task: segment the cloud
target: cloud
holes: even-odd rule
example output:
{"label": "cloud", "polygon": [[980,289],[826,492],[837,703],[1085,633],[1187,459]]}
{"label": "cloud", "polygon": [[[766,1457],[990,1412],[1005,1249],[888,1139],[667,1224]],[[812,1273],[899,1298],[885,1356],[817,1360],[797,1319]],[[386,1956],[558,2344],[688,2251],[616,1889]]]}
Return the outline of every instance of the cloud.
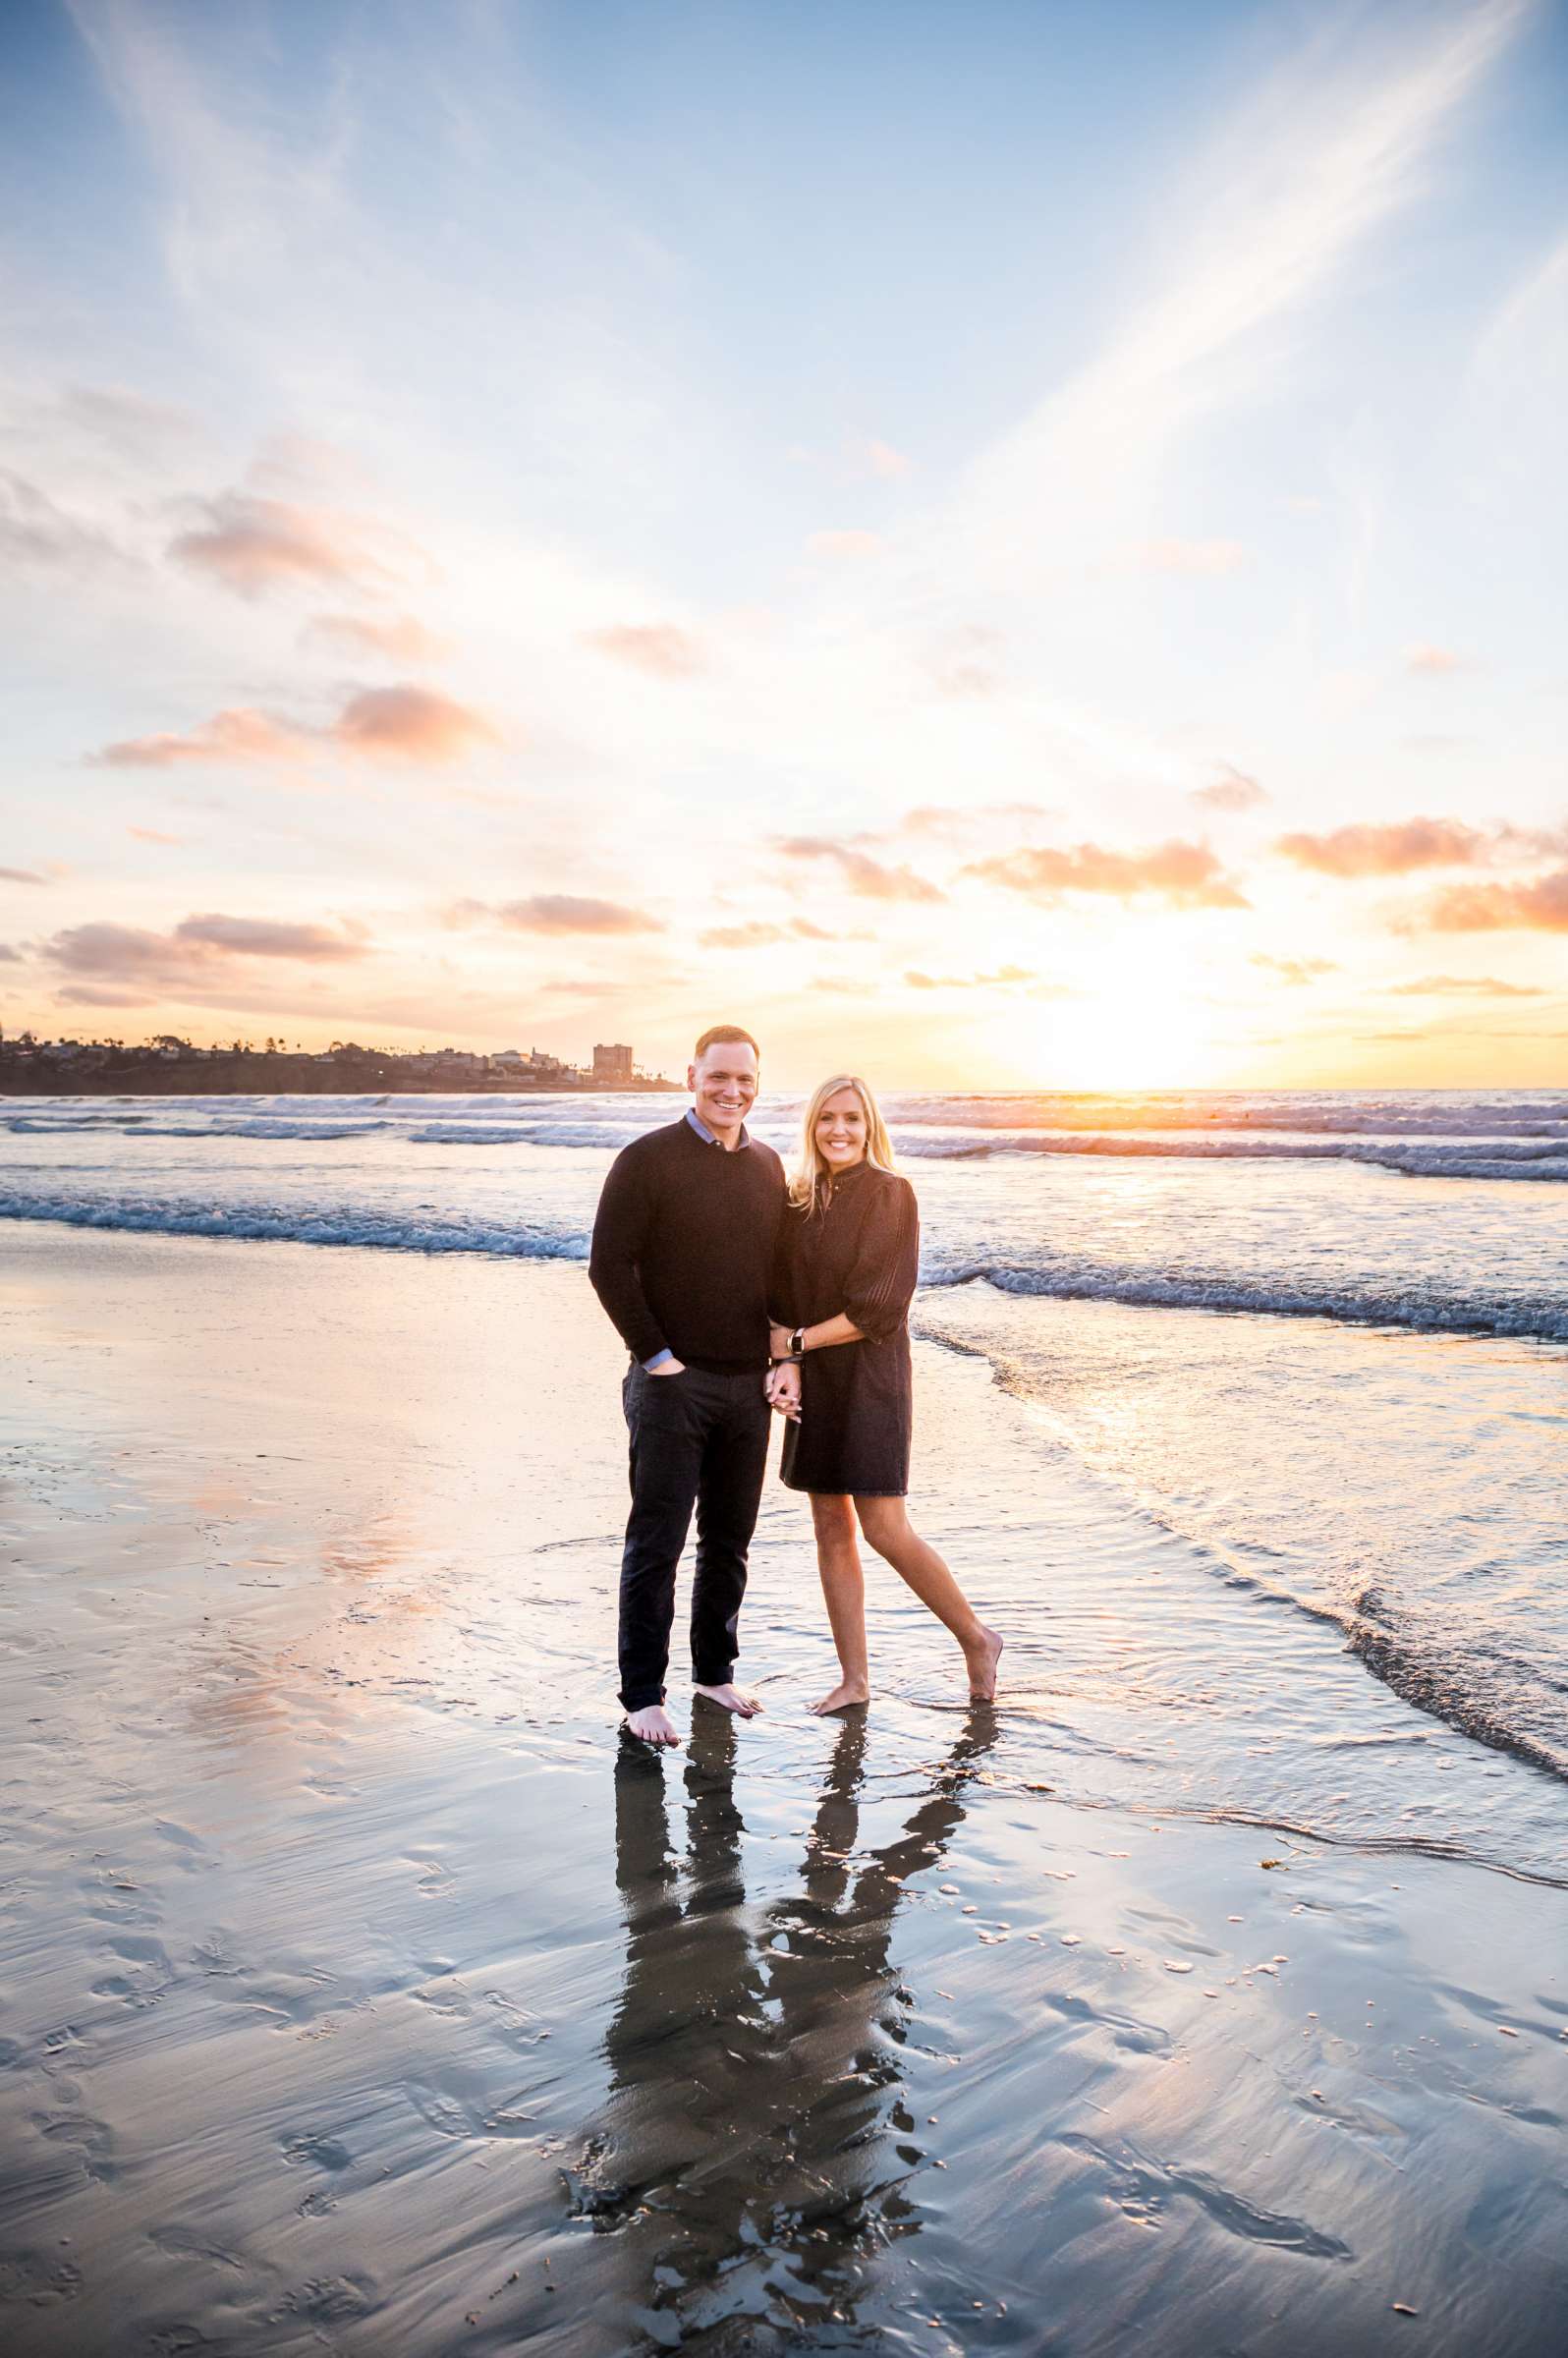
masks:
{"label": "cloud", "polygon": [[865,463],[871,475],[883,479],[895,479],[908,475],[911,471],[913,463],[908,456],[885,442],[871,437],[864,446]]}
{"label": "cloud", "polygon": [[325,961],[364,956],[367,946],[363,937],[353,931],[335,931],[319,925],[250,919],[212,913],[189,916],[175,928],[174,938],[252,956],[276,957]]}
{"label": "cloud", "polygon": [[17,883],[40,886],[45,886],[49,880],[42,875],[32,870],[0,866],[0,880]]}
{"label": "cloud", "polygon": [[389,562],[391,535],[328,510],[315,510],[233,490],[200,503],[201,524],[175,536],[167,553],[179,563],[212,578],[242,596],[252,598],[280,584],[314,583],[380,585],[401,578],[408,565]]}
{"label": "cloud", "polygon": [[1450,887],[1400,921],[1396,929],[1407,932],[1422,929],[1451,932],[1519,929],[1568,932],[1568,870],[1567,866],[1528,883],[1491,883]]}
{"label": "cloud", "polygon": [[662,922],[642,911],[603,899],[547,893],[502,904],[494,913],[508,929],[553,934],[620,934],[659,932],[667,930]]}
{"label": "cloud", "polygon": [[1069,892],[1103,894],[1126,900],[1144,892],[1155,893],[1176,907],[1246,908],[1250,905],[1207,845],[1174,840],[1136,853],[1118,853],[1088,842],[1070,850],[1031,846],[969,865],[963,872],[1050,905]]}
{"label": "cloud", "polygon": [[1302,986],[1324,975],[1340,971],[1335,962],[1318,959],[1298,959],[1256,953],[1250,963],[1277,975],[1282,982],[1293,986]]}
{"label": "cloud", "polygon": [[892,902],[934,903],[946,898],[939,888],[905,866],[890,868],[852,846],[826,838],[799,837],[780,840],[777,848],[788,858],[797,861],[828,861],[838,865],[845,887],[860,897]]}
{"label": "cloud", "polygon": [[316,924],[241,918],[215,913],[194,914],[165,933],[109,922],[87,923],[61,930],[42,945],[42,955],[68,982],[60,995],[82,1004],[137,1005],[163,994],[203,996],[214,987],[232,986],[246,976],[245,961],[258,958],[320,964],[360,958],[369,945],[354,933]]}
{"label": "cloud", "polygon": [[20,963],[22,959],[22,954],[14,945],[0,943],[0,962],[7,963]]}
{"label": "cloud", "polygon": [[91,766],[168,767],[191,763],[299,762],[331,746],[356,756],[436,762],[455,760],[472,745],[498,743],[498,734],[480,714],[434,691],[404,684],[360,692],[348,702],[334,722],[317,729],[249,707],[226,708],[184,734],[172,732],[115,743],[86,758]]}
{"label": "cloud", "polygon": [[1227,763],[1220,763],[1222,775],[1209,785],[1191,790],[1189,798],[1201,807],[1226,814],[1240,814],[1268,802],[1271,798],[1258,780]]}
{"label": "cloud", "polygon": [[298,761],[314,750],[307,732],[251,707],[225,708],[186,733],[164,732],[143,738],[115,742],[85,758],[91,766],[159,768],[191,763],[227,763]]}
{"label": "cloud", "polygon": [[306,628],[303,639],[341,648],[352,654],[375,653],[399,662],[416,663],[439,661],[450,652],[450,644],[414,618],[404,615],[381,620],[337,614],[317,616]]}
{"label": "cloud", "polygon": [[176,847],[183,845],[184,839],[157,829],[132,824],[127,826],[126,832],[136,840],[159,846]]}
{"label": "cloud", "polygon": [[1432,676],[1449,675],[1466,667],[1464,659],[1456,653],[1437,646],[1419,643],[1408,649],[1405,660],[1405,668],[1411,673]]}
{"label": "cloud", "polygon": [[1400,823],[1349,825],[1325,834],[1295,832],[1279,837],[1274,848],[1281,856],[1317,872],[1341,878],[1395,875],[1434,867],[1475,865],[1487,856],[1492,841],[1480,831],[1458,820],[1417,817]]}
{"label": "cloud", "polygon": [[868,530],[821,530],[808,535],[806,546],[809,557],[832,563],[855,562],[875,554],[882,544],[878,534]]}
{"label": "cloud", "polygon": [[920,805],[905,814],[899,827],[904,832],[950,840],[971,837],[994,824],[1035,826],[1059,822],[1063,814],[1060,809],[1027,801],[973,805],[972,807]]}
{"label": "cloud", "polygon": [[838,939],[838,935],[803,918],[796,918],[785,924],[760,921],[733,926],[709,928],[699,935],[700,946],[718,949],[738,949],[778,945],[800,939],[822,941]]}
{"label": "cloud", "polygon": [[352,753],[443,762],[458,758],[471,745],[499,743],[497,731],[476,712],[433,691],[406,684],[363,691],[350,701],[327,734]]}
{"label": "cloud", "polygon": [[121,553],[103,532],[68,514],[33,484],[9,470],[0,469],[0,560],[14,564],[35,564],[74,571],[120,559]]}
{"label": "cloud", "polygon": [[674,625],[618,625],[582,634],[585,643],[611,658],[656,677],[669,679],[691,677],[705,669],[705,660],[697,641]]}
{"label": "cloud", "polygon": [[1035,972],[1013,965],[1004,965],[992,973],[964,976],[932,976],[919,970],[906,971],[904,981],[910,987],[921,990],[960,990],[981,988],[1005,988],[1023,984],[1033,985],[1036,994],[1070,995],[1066,985],[1044,983]]}
{"label": "cloud", "polygon": [[1248,561],[1248,552],[1242,543],[1226,539],[1192,540],[1177,538],[1157,538],[1130,544],[1115,561],[1132,571],[1205,576],[1216,576],[1234,572]]}
{"label": "cloud", "polygon": [[1549,995],[1540,986],[1520,985],[1492,977],[1455,977],[1439,975],[1427,977],[1386,987],[1386,995],[1405,996],[1450,996],[1465,995],[1511,998]]}

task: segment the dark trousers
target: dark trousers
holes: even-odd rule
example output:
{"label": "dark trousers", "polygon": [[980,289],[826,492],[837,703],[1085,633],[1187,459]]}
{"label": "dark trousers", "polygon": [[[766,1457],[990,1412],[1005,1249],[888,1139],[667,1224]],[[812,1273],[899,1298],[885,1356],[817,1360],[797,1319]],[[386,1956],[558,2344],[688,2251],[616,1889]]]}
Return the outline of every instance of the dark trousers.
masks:
{"label": "dark trousers", "polygon": [[721,1376],[689,1368],[679,1376],[651,1376],[634,1363],[623,1383],[633,1502],[625,1539],[620,1586],[619,1654],[621,1703],[629,1712],[662,1701],[674,1608],[676,1571],[696,1507],[698,1541],[691,1622],[693,1679],[700,1684],[722,1684],[730,1678],[738,1650],[737,1623],[747,1578],[747,1553],[757,1514],[772,1423],[759,1373]]}

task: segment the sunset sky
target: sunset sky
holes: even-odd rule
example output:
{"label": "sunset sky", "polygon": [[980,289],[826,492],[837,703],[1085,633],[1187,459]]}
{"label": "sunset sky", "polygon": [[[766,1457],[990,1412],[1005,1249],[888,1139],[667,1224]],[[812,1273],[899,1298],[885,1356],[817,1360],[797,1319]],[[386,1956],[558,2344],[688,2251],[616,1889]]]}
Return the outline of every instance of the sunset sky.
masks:
{"label": "sunset sky", "polygon": [[545,1047],[575,1059],[609,1039],[673,1071],[706,1021],[751,1023],[778,1085],[850,1064],[892,1086],[1568,1085],[1568,806],[1563,416],[1568,413],[1568,7],[1146,0],[449,0],[441,6],[10,0],[0,13],[0,590],[7,723],[0,746],[0,1026],[57,1035]]}

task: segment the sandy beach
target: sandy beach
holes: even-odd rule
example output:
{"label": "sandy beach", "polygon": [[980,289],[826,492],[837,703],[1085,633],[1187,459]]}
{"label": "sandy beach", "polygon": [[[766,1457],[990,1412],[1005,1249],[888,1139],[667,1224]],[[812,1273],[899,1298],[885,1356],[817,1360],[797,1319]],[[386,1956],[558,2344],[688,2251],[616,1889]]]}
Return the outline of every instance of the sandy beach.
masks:
{"label": "sandy beach", "polygon": [[[462,2354],[529,2347],[578,2358],[658,2349],[1203,2354],[1411,2349],[1473,2358],[1557,2358],[1568,2292],[1568,1896],[1551,1867],[1510,1872],[1471,1832],[1507,1811],[1546,1863],[1568,1840],[1568,1789],[1401,1702],[1324,1623],[1220,1584],[1195,1551],[1075,1466],[975,1351],[918,1342],[918,1517],[1009,1641],[999,1710],[967,1709],[941,1632],[873,1579],[871,1712],[840,1726],[807,1715],[833,1667],[801,1506],[770,1481],[754,1559],[742,1666],[768,1703],[755,1726],[706,1715],[666,1763],[619,1746],[610,1666],[624,1471],[616,1345],[579,1267],[51,1229],[11,1224],[4,1269],[4,1921],[0,1958],[0,2335],[19,2358],[132,2352]],[[1314,1795],[1366,1791],[1321,1839]]]}

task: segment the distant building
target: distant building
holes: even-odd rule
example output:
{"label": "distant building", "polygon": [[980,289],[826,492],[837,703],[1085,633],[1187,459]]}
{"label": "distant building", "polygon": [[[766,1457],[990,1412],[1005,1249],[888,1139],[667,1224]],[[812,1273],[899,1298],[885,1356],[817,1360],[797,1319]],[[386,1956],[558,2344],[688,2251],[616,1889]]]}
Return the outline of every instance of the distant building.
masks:
{"label": "distant building", "polygon": [[594,1044],[591,1079],[595,1085],[612,1086],[631,1082],[634,1077],[633,1049],[629,1044]]}

